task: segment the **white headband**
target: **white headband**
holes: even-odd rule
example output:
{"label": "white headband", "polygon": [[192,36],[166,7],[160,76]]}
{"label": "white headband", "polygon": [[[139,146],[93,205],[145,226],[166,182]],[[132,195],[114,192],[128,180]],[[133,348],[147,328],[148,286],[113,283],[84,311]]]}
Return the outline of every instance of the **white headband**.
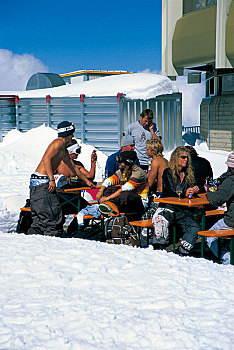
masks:
{"label": "white headband", "polygon": [[63,128],[59,128],[56,130],[60,133],[72,130],[74,129],[74,125],[73,124],[71,125]]}

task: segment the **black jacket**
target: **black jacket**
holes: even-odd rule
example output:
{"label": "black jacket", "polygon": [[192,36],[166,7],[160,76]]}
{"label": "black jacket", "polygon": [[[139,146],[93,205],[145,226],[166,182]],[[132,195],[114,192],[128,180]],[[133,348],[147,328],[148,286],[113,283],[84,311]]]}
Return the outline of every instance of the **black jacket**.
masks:
{"label": "black jacket", "polygon": [[185,197],[186,191],[189,187],[192,187],[196,185],[196,183],[189,183],[185,180],[187,180],[187,175],[186,171],[185,174],[182,184],[179,177],[177,174],[177,180],[174,179],[172,172],[169,168],[166,168],[163,173],[162,179],[163,185],[163,192],[162,197],[178,197],[176,190],[177,184],[181,184],[182,190],[181,198]]}
{"label": "black jacket", "polygon": [[214,205],[220,206],[226,202],[227,206],[227,211],[225,212],[224,219],[225,224],[230,227],[234,228],[234,172],[227,171],[225,180],[222,183],[219,189],[215,192],[209,192],[207,193],[207,197],[210,203]]}
{"label": "black jacket", "polygon": [[205,191],[204,187],[206,178],[209,177],[209,178],[213,178],[213,172],[210,163],[207,159],[197,156],[195,156],[191,158],[192,162],[192,167],[193,167],[196,184],[198,185],[200,194],[201,193],[204,193]]}

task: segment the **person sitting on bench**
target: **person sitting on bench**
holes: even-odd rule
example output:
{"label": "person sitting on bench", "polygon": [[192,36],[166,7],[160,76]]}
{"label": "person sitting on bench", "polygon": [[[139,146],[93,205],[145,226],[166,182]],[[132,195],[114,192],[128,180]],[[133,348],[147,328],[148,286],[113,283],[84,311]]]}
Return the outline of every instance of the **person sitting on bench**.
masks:
{"label": "person sitting on bench", "polygon": [[[228,171],[224,174],[225,178],[221,184],[218,190],[214,192],[207,192],[207,198],[212,205],[220,206],[226,202],[227,207],[227,211],[225,212],[224,217],[216,222],[209,230],[226,229],[234,229],[234,151],[228,157],[225,163],[228,167]],[[221,251],[220,257],[223,264],[230,264],[230,253],[228,250],[227,245],[223,242],[221,246]],[[206,239],[209,247],[217,258],[218,256],[218,237],[207,237]]]}
{"label": "person sitting on bench", "polygon": [[[111,176],[118,170],[119,170],[119,164],[117,161],[116,157],[123,152],[128,151],[134,151],[135,147],[135,143],[134,138],[130,135],[125,135],[127,136],[123,136],[120,142],[121,146],[120,150],[110,155],[107,159],[105,169],[105,178],[107,178]],[[136,165],[140,167],[140,164],[138,158],[136,158],[135,163]]]}
{"label": "person sitting on bench", "polygon": [[[151,164],[150,166],[150,170],[147,175],[149,184],[149,201],[147,211],[143,215],[141,219],[144,220],[152,219],[152,218],[158,207],[159,203],[154,202],[153,200],[156,196],[160,196],[162,193],[162,177],[164,170],[168,167],[168,162],[163,156],[163,146],[160,140],[156,139],[146,140],[146,151],[148,158],[152,158]],[[140,232],[142,246],[147,246],[147,228],[143,227]],[[148,232],[150,243],[154,243],[154,229],[149,229],[149,234]]]}
{"label": "person sitting on bench", "polygon": [[[62,160],[58,167],[55,175],[54,176],[57,188],[63,189],[75,187],[87,187],[86,183],[78,177],[76,173],[69,168],[63,160]],[[81,173],[91,181],[94,179],[95,175],[96,166],[97,158],[96,151],[94,150],[91,155],[91,167],[90,171],[86,170],[84,166],[81,162],[77,160],[77,156],[81,153],[81,147],[74,138],[68,145],[67,147],[66,147],[75,170],[78,169]],[[65,198],[69,199],[75,196],[73,194],[65,193],[60,199],[62,206],[63,215],[73,214],[77,214],[77,209],[78,199],[73,199],[72,204],[68,202],[64,204],[64,200]],[[82,196],[80,199],[80,210],[86,207],[88,203]]]}
{"label": "person sitting on bench", "polygon": [[[188,255],[193,247],[198,236],[197,234],[200,229],[200,225],[194,216],[194,208],[185,208],[168,204],[160,204],[153,217],[153,223],[155,231],[156,240],[154,243],[161,244],[167,244],[169,236],[169,225],[172,223],[179,225],[183,233],[183,237],[179,249],[179,255]],[[163,197],[176,197],[189,198],[200,191],[196,184],[192,167],[190,154],[184,146],[179,146],[172,152],[168,168],[165,169],[163,175]]]}
{"label": "person sitting on bench", "polygon": [[[97,157],[96,150],[93,150],[91,157],[91,167],[89,172],[84,166],[77,158],[81,151],[81,147],[74,138],[72,139],[70,144],[66,147],[70,157],[72,163],[74,167],[74,169],[78,169],[83,175],[91,181],[95,178],[96,167]],[[69,184],[72,185],[73,183],[77,187],[86,186],[86,183],[78,178],[75,172],[70,169],[62,160],[58,167],[56,171],[55,178],[57,188],[63,188]]]}
{"label": "person sitting on bench", "polygon": [[[96,199],[100,201],[99,210],[103,215],[107,214],[117,215],[121,212],[130,213],[135,213],[130,219],[135,220],[140,218],[147,206],[148,200],[148,193],[149,189],[147,176],[145,172],[134,163],[137,156],[135,151],[124,151],[116,157],[119,164],[119,170],[115,174],[108,178],[103,183],[97,195]],[[120,188],[112,186],[121,185]]]}

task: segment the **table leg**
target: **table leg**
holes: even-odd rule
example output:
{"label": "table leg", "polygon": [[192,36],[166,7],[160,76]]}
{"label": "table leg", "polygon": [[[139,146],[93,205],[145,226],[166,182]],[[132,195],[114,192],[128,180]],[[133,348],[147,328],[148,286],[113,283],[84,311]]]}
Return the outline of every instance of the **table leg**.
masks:
{"label": "table leg", "polygon": [[176,228],[174,224],[173,227],[173,253],[175,253],[175,252],[176,248],[175,250],[176,240]]}
{"label": "table leg", "polygon": [[219,236],[217,240],[218,248],[218,259],[220,263],[221,260],[221,242]]}
{"label": "table leg", "polygon": [[230,248],[230,264],[233,265],[234,265],[234,236],[231,237]]}
{"label": "table leg", "polygon": [[[80,210],[81,198],[81,191],[79,191],[77,195],[78,196],[77,199],[77,214],[78,214]],[[80,228],[78,223],[77,228],[77,232],[79,235]]]}
{"label": "table leg", "polygon": [[204,254],[205,250],[204,247],[205,249],[205,237],[203,236],[201,236],[201,257],[204,258],[205,256],[205,252]]}
{"label": "table leg", "polygon": [[201,230],[204,231],[205,229],[206,223],[205,220],[206,222],[205,217],[205,210],[206,209],[202,208],[202,213],[201,226]]}
{"label": "table leg", "polygon": [[147,226],[147,247],[149,247],[149,228]]}

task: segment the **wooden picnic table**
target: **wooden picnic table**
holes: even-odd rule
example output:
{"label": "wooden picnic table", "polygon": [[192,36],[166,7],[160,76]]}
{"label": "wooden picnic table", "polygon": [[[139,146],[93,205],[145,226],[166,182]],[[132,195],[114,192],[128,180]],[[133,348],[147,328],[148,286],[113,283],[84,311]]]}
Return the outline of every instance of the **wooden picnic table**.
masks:
{"label": "wooden picnic table", "polygon": [[[76,207],[78,212],[80,211],[81,192],[83,191],[92,189],[92,188],[88,186],[83,186],[85,187],[78,187],[63,189],[56,189],[56,190],[60,197],[64,200],[64,204],[68,203]],[[95,186],[96,189],[101,187],[100,184],[99,186]],[[75,195],[73,196],[66,196],[67,194],[71,195]],[[76,204],[73,202],[77,200],[77,204]]]}
{"label": "wooden picnic table", "polygon": [[176,197],[163,197],[155,199],[154,198],[154,202],[164,203],[169,204],[182,206],[203,208],[206,205],[210,204],[210,203],[207,198],[205,192],[204,194],[200,194],[199,193],[198,198],[184,198],[180,199]]}
{"label": "wooden picnic table", "polygon": [[198,198],[184,198],[180,199],[176,197],[163,197],[155,199],[154,198],[154,202],[162,203],[167,204],[171,204],[177,206],[185,206],[189,208],[194,208],[201,209],[202,214],[201,225],[202,230],[205,230],[205,206],[210,204],[206,196],[206,193],[201,193],[203,194],[198,194]]}

